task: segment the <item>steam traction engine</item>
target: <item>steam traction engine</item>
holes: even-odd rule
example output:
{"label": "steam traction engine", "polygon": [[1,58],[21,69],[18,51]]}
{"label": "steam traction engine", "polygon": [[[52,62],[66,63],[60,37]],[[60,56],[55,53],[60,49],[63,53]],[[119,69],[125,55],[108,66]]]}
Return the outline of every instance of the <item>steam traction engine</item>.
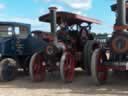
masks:
{"label": "steam traction engine", "polygon": [[[39,81],[44,80],[46,72],[53,72],[59,70],[62,80],[67,81],[65,82],[70,82],[72,81],[74,77],[74,73],[75,67],[81,67],[84,69],[89,69],[88,64],[91,57],[92,51],[99,46],[99,43],[95,42],[92,35],[89,31],[91,30],[91,24],[94,23],[99,24],[99,21],[94,19],[92,19],[75,14],[67,12],[61,11],[63,12],[56,12],[56,8],[55,7],[51,7],[50,10],[50,14],[46,14],[40,17],[39,20],[45,22],[47,22],[51,24],[51,33],[53,34],[47,36],[42,37],[43,38],[45,37],[45,41],[48,36],[49,39],[47,43],[47,46],[41,51],[36,52],[32,57],[30,63],[29,68],[30,76],[33,81]],[[86,26],[81,26],[82,23],[86,23]],[[82,64],[85,62],[87,64]],[[57,30],[58,28],[58,32]],[[87,60],[88,58],[88,62]]]}
{"label": "steam traction engine", "polygon": [[113,12],[114,11],[115,11],[117,15],[116,20],[116,22],[114,26],[114,31],[111,38],[109,39],[108,48],[100,48],[95,50],[92,56],[91,67],[92,76],[96,84],[102,84],[106,82],[108,74],[108,70],[111,69],[114,71],[124,71],[128,70],[128,39],[128,30],[127,32],[128,26],[126,25],[126,21],[128,21],[126,17],[127,17],[126,13],[127,3],[125,0],[117,0],[117,4],[111,6]]}

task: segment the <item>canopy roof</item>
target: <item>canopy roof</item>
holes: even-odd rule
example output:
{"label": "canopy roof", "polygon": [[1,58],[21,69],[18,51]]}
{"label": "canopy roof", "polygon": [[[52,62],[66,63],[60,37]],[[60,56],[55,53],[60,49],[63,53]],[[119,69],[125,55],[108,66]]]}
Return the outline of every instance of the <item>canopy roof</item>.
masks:
{"label": "canopy roof", "polygon": [[8,22],[0,21],[0,25],[6,25],[10,26],[8,25],[13,26],[19,26],[30,27],[32,25],[29,24],[16,22]]}
{"label": "canopy roof", "polygon": [[[56,11],[57,17],[57,24],[61,24],[62,21],[65,21],[69,24],[67,25],[80,24],[84,22],[87,23],[93,23],[98,24],[102,23],[98,20],[90,18],[84,16],[80,16],[80,15],[72,13],[61,11],[57,12]],[[50,13],[43,15],[39,17],[40,22],[41,21],[50,23]]]}

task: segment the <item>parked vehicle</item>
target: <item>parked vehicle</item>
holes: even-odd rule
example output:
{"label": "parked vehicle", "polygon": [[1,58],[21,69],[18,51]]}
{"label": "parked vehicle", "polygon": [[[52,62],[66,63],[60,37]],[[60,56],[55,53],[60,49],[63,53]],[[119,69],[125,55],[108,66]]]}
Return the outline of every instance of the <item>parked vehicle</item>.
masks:
{"label": "parked vehicle", "polygon": [[128,13],[127,5],[128,7],[128,2],[127,4],[126,0],[117,0],[117,4],[112,5],[112,11],[116,12],[116,22],[114,26],[114,31],[111,38],[109,38],[108,47],[100,48],[95,50],[92,56],[91,67],[91,71],[93,79],[96,84],[102,84],[106,83],[106,82],[108,78],[108,73],[109,69],[111,69],[116,72],[117,71],[124,71],[128,70],[128,26],[126,24],[128,21],[127,16],[128,18],[128,14],[126,14],[126,10]]}
{"label": "parked vehicle", "polygon": [[0,80],[3,81],[9,81],[15,79],[15,78],[17,74],[17,70],[22,68],[23,70],[24,68],[24,72],[28,73],[29,68],[29,61],[31,57],[33,54],[34,53],[42,48],[45,44],[45,42],[41,40],[37,39],[31,35],[31,28],[30,24],[19,23],[15,22],[0,22]]}
{"label": "parked vehicle", "polygon": [[[91,26],[93,23],[98,24],[100,24],[100,21],[86,17],[85,17],[72,13],[61,11],[56,12],[56,8],[54,7],[52,7],[48,9],[50,9],[50,13],[40,16],[39,19],[40,21],[50,23],[51,25],[51,38],[48,43],[46,47],[42,51],[38,51],[33,55],[31,59],[29,69],[30,67],[29,73],[30,71],[30,76],[33,81],[40,81],[45,79],[46,72],[52,72],[57,71],[59,70],[62,80],[67,81],[65,82],[70,82],[74,79],[75,67],[81,67],[87,71],[88,72],[90,72],[90,61],[93,50],[99,47],[99,43],[93,40],[94,39],[91,33]],[[85,25],[87,26],[82,26],[83,23],[87,24]]]}

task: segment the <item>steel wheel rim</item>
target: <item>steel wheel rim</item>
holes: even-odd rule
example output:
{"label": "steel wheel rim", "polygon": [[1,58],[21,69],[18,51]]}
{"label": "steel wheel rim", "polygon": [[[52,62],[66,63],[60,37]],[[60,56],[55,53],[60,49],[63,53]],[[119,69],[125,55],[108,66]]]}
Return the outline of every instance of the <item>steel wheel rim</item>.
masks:
{"label": "steel wheel rim", "polygon": [[102,65],[104,56],[102,52],[100,50],[98,55],[97,53],[96,59],[97,57],[96,62],[97,66],[96,64],[97,77],[100,81],[105,81],[107,78],[107,68],[106,68],[104,64],[104,66]]}
{"label": "steel wheel rim", "polygon": [[34,60],[31,61],[31,65],[32,71],[31,69],[32,73],[32,79],[35,81],[40,81],[45,79],[45,66],[44,62],[45,64],[43,56],[41,54],[37,53],[36,53],[34,57],[35,58],[31,58]]}
{"label": "steel wheel rim", "polygon": [[67,52],[64,56],[63,60],[63,64],[62,62],[60,66],[64,67],[61,69],[60,70],[62,73],[63,74],[62,79],[67,82],[71,82],[74,78],[74,74],[75,70],[74,67],[75,69],[75,60],[72,55],[71,53]]}

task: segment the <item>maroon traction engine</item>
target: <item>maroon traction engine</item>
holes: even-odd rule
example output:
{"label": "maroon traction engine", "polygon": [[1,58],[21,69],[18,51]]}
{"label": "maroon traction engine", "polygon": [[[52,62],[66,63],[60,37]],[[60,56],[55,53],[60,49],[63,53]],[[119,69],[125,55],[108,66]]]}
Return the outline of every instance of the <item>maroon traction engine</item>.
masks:
{"label": "maroon traction engine", "polygon": [[[56,8],[54,7],[48,8],[50,9],[50,13],[44,15],[39,18],[40,21],[46,22],[51,24],[51,38],[50,35],[47,37],[50,37],[50,40],[47,40],[47,46],[39,52],[37,52],[32,56],[29,68],[30,68],[30,76],[33,81],[40,81],[45,79],[45,76],[46,72],[50,72],[57,71],[59,70],[62,80],[67,81],[65,82],[70,82],[73,80],[75,71],[75,67],[83,67],[81,68],[90,70],[90,65],[91,55],[94,49],[97,49],[95,48],[99,47],[99,43],[93,40],[93,36],[90,32],[92,23],[98,24],[101,23],[97,20],[85,17],[75,14],[67,12],[56,12]],[[86,23],[86,26],[82,26],[83,23]]]}
{"label": "maroon traction engine", "polygon": [[128,22],[128,14],[126,14],[126,10],[128,13],[128,4],[126,0],[117,0],[117,4],[111,6],[112,10],[112,11],[116,12],[116,22],[114,26],[114,31],[111,38],[109,40],[108,44],[108,48],[100,48],[95,50],[92,56],[91,66],[91,70],[93,79],[96,84],[103,84],[107,81],[109,69],[113,69],[111,70],[115,72],[120,71],[124,71],[128,70],[128,29],[128,25],[126,25],[126,22]]}

